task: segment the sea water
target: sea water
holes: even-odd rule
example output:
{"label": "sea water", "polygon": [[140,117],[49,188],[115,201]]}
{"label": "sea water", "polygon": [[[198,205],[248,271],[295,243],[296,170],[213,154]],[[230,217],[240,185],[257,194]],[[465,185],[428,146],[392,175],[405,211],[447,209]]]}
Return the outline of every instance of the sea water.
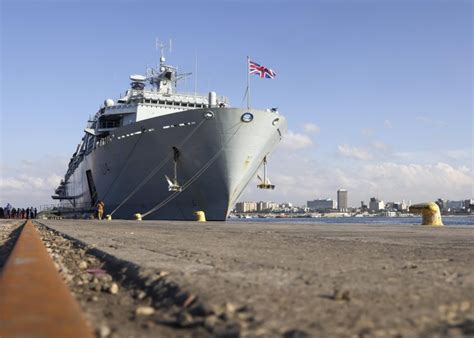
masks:
{"label": "sea water", "polygon": [[[227,220],[230,222],[261,222],[284,223],[313,224],[369,224],[392,225],[421,225],[421,216],[417,217],[330,217],[308,218],[262,218],[240,219]],[[442,219],[445,226],[450,227],[474,227],[474,215],[468,216],[442,216]]]}

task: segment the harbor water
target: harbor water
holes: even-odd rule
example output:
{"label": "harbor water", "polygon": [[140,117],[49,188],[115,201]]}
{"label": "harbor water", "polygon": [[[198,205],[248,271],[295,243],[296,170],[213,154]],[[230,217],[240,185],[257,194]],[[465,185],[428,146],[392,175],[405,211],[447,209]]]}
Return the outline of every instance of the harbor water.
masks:
{"label": "harbor water", "polygon": [[[259,218],[257,217],[248,219],[232,219],[227,222],[237,222],[235,223],[250,222],[295,223],[302,224],[363,224],[386,225],[421,225],[421,216],[416,216],[414,217],[329,217],[307,218]],[[474,227],[474,215],[470,215],[468,216],[444,216],[442,217],[444,225],[448,227]]]}

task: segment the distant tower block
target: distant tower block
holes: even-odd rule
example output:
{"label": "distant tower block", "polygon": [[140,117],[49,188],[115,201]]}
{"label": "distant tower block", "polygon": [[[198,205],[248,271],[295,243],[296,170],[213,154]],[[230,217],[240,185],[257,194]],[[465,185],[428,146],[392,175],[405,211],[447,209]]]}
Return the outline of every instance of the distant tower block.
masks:
{"label": "distant tower block", "polygon": [[344,189],[339,189],[337,192],[337,202],[338,210],[342,212],[344,212],[348,211],[348,191]]}

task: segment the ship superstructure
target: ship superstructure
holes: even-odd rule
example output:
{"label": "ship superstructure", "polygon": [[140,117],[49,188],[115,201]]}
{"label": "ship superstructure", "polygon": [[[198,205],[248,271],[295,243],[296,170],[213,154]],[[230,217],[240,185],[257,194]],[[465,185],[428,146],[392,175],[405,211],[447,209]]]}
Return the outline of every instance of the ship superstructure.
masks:
{"label": "ship superstructure", "polygon": [[246,108],[231,108],[228,99],[213,92],[206,95],[177,92],[177,82],[183,75],[178,74],[177,69],[166,64],[162,53],[159,66],[155,69],[148,69],[146,76],[132,74],[130,88],[116,101],[108,98],[87,125],[82,139],[71,158],[67,171],[53,198],[60,200],[60,205],[71,210],[73,215],[82,217],[102,199],[105,203],[106,212],[116,218],[131,219],[137,212],[149,219],[194,219],[194,211],[203,210],[208,220],[225,220],[232,207],[244,189],[262,164],[266,164],[266,158],[282,138],[287,128],[285,118],[274,109],[263,110]]}

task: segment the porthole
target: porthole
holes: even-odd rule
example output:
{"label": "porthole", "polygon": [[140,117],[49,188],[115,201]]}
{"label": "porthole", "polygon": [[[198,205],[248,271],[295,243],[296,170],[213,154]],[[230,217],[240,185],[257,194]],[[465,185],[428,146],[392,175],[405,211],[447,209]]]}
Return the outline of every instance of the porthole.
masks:
{"label": "porthole", "polygon": [[275,118],[272,122],[272,125],[275,126],[279,123],[279,118]]}
{"label": "porthole", "polygon": [[212,119],[214,117],[214,113],[212,111],[208,111],[204,113],[204,117],[207,119]]}
{"label": "porthole", "polygon": [[245,113],[241,116],[241,120],[246,123],[251,122],[253,119],[253,114],[249,113],[251,112],[247,112]]}

